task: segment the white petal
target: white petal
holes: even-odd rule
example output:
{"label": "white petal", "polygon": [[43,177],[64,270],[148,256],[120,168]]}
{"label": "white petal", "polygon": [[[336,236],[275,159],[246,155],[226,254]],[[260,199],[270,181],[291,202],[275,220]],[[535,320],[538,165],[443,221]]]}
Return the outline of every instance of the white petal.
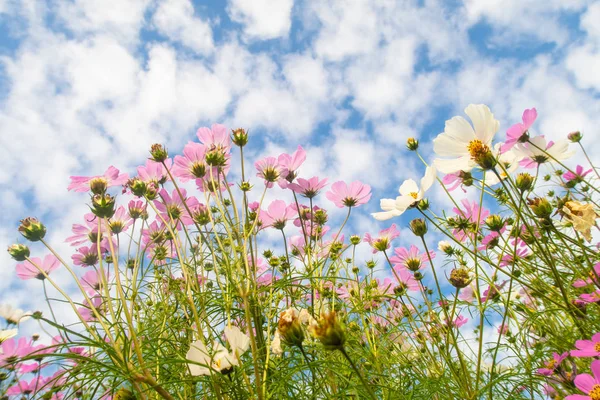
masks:
{"label": "white petal", "polygon": [[419,192],[419,189],[415,181],[411,179],[408,179],[403,182],[399,189],[399,193],[403,196],[406,196],[413,192],[415,193]]}
{"label": "white petal", "polygon": [[494,117],[487,105],[480,104],[478,105],[471,104],[465,109],[465,113],[471,118],[475,130],[475,134],[477,138],[487,145],[491,144],[493,137],[498,130],[499,126],[499,122]]}
{"label": "white petal", "polygon": [[396,210],[392,210],[390,211],[380,212],[371,214],[376,220],[383,221],[388,220],[394,217],[402,215],[402,211]]}
{"label": "white petal", "polygon": [[459,142],[467,144],[476,138],[475,133],[472,126],[466,119],[461,116],[456,116],[446,121],[445,124],[444,134],[445,134]]}
{"label": "white petal", "polygon": [[380,202],[380,208],[384,211],[390,211],[394,209],[395,209],[395,199],[381,199]]}
{"label": "white petal", "polygon": [[421,189],[422,193],[426,192],[432,185],[436,179],[437,171],[435,167],[436,166],[428,166],[426,169],[425,175],[424,176],[421,180]]}
{"label": "white petal", "polygon": [[414,197],[410,196],[400,196],[396,198],[395,205],[396,210],[398,210],[403,212],[415,202],[416,200]]}
{"label": "white petal", "polygon": [[247,351],[250,345],[250,340],[248,336],[241,332],[241,330],[236,326],[233,326],[224,328],[224,332],[231,349],[233,353],[240,355]]}
{"label": "white petal", "polygon": [[440,133],[433,141],[433,148],[435,153],[440,156],[449,157],[455,157],[464,155],[469,154],[467,145],[469,141],[465,141],[459,140],[445,133]]}
{"label": "white petal", "polygon": [[465,156],[455,159],[434,159],[434,165],[436,169],[445,174],[454,173],[460,171],[471,171],[474,166],[476,165],[474,161],[471,160],[470,156]]}

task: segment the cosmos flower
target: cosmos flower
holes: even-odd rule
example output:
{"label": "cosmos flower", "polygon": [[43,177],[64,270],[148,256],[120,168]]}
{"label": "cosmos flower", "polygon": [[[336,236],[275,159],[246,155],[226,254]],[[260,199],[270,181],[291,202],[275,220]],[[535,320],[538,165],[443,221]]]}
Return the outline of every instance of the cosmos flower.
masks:
{"label": "cosmos flower", "polygon": [[575,377],[574,382],[576,387],[586,395],[573,394],[565,397],[565,400],[596,400],[600,399],[600,360],[596,360],[591,363],[590,368],[592,372],[593,376],[586,374],[580,374]]}
{"label": "cosmos flower", "polygon": [[424,176],[419,187],[415,181],[411,179],[405,180],[399,189],[400,196],[396,197],[396,199],[380,199],[380,206],[383,212],[374,213],[370,214],[377,220],[386,220],[401,215],[410,207],[416,205],[419,201],[423,199],[425,193],[431,186],[435,180],[436,176],[436,170],[433,166],[428,166]]}
{"label": "cosmos flower", "polygon": [[25,312],[21,309],[14,309],[11,305],[7,304],[0,304],[0,317],[6,320],[9,325],[16,325],[25,321],[31,317],[32,313],[30,312]]}
{"label": "cosmos flower", "polygon": [[260,218],[262,222],[264,227],[268,227],[272,226],[276,229],[283,229],[288,221],[296,217],[297,216],[297,212],[295,207],[291,205],[286,205],[285,201],[281,200],[275,200],[268,206],[267,211],[261,211]]}
{"label": "cosmos flower", "polygon": [[41,269],[48,275],[60,266],[59,260],[53,254],[47,254],[43,260],[37,257],[30,257],[31,262],[27,261],[16,265],[16,269],[17,275],[19,278],[24,280],[36,278],[42,280],[46,278],[40,270]]}
{"label": "cosmos flower", "polygon": [[127,173],[120,174],[118,169],[113,166],[110,166],[103,175],[89,177],[77,176],[70,176],[71,182],[67,188],[69,191],[73,190],[76,192],[87,192],[91,190],[92,186],[98,185],[104,188],[105,191],[108,187],[125,185],[124,184],[128,181],[129,177]]}
{"label": "cosmos flower", "polygon": [[392,240],[400,236],[400,232],[394,223],[388,228],[380,231],[377,237],[373,237],[367,232],[364,237],[363,241],[368,243],[372,248],[372,252],[376,253],[379,251],[384,251],[390,248]]}
{"label": "cosmos flower", "polygon": [[320,180],[317,176],[308,179],[298,178],[296,183],[290,183],[286,186],[296,193],[298,193],[307,198],[314,198],[327,184],[327,179]]}
{"label": "cosmos flower", "polygon": [[[522,117],[522,123],[517,123],[511,126],[507,131],[507,139],[500,149],[501,152],[504,153],[512,149],[514,145],[523,140],[524,136],[535,121],[537,117],[537,112],[535,108],[533,108],[524,110]],[[526,141],[527,136],[525,136]]]}
{"label": "cosmos flower", "polygon": [[459,116],[454,117],[446,122],[444,132],[438,135],[433,141],[434,151],[438,156],[445,157],[436,159],[434,163],[438,170],[446,174],[462,171],[470,171],[478,164],[481,159],[489,154],[492,147],[492,140],[499,127],[499,123],[494,117],[489,108],[484,104],[477,105],[471,104],[464,110],[474,125],[469,124],[463,117]]}
{"label": "cosmos flower", "polygon": [[304,149],[300,146],[298,146],[297,150],[291,155],[284,153],[278,156],[277,162],[287,173],[278,183],[281,188],[285,188],[296,178],[299,167],[303,164],[306,159],[306,153]]}
{"label": "cosmos flower", "polygon": [[249,338],[241,332],[239,328],[234,326],[225,328],[225,336],[231,349],[231,354],[220,342],[214,342],[209,352],[202,340],[198,340],[192,343],[186,355],[186,359],[193,362],[188,364],[191,375],[195,376],[206,375],[210,375],[212,370],[217,372],[221,372],[238,365],[238,358],[249,348],[250,342]]}
{"label": "cosmos flower", "polygon": [[183,148],[183,155],[179,155],[175,156],[172,172],[174,176],[178,177],[182,182],[186,182],[190,180],[193,180],[204,177],[207,171],[207,167],[205,159],[206,147],[205,145],[198,143],[190,142]]}
{"label": "cosmos flower", "polygon": [[358,181],[353,182],[349,185],[342,181],[339,181],[332,184],[330,191],[326,192],[326,197],[335,204],[338,208],[349,207],[356,207],[367,203],[371,196],[371,187]]}
{"label": "cosmos flower", "polygon": [[518,143],[514,148],[515,153],[522,158],[520,165],[525,168],[535,168],[540,164],[549,162],[550,163],[567,159],[575,154],[575,150],[569,150],[569,146],[570,142],[567,140],[560,140],[556,142],[548,141],[542,135],[530,138],[528,142],[524,143]]}

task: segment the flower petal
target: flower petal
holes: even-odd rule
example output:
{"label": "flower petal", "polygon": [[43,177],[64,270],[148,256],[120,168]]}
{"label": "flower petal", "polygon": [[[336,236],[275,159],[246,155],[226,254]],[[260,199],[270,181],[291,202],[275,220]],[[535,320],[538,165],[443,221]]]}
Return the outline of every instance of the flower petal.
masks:
{"label": "flower petal", "polygon": [[475,136],[485,144],[490,145],[495,134],[498,130],[499,126],[499,122],[494,117],[488,106],[483,104],[476,105],[472,104],[465,109],[465,112],[472,120],[475,132]]}

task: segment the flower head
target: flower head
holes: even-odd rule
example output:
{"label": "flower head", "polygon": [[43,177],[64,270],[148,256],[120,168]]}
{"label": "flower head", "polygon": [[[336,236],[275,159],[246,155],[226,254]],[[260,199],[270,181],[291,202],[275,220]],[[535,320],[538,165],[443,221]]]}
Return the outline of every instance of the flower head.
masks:
{"label": "flower head", "polygon": [[434,251],[429,251],[429,255],[427,252],[419,253],[419,249],[415,245],[411,245],[409,249],[403,248],[396,248],[394,251],[394,256],[390,257],[390,262],[393,264],[398,265],[409,270],[414,272],[420,269],[428,263],[430,258],[432,259],[436,256]]}
{"label": "flower head", "polygon": [[306,153],[304,149],[300,146],[298,146],[297,150],[291,155],[285,153],[280,155],[277,160],[279,165],[287,172],[285,176],[278,182],[280,187],[284,188],[296,178],[298,168],[303,164],[306,159]]}
{"label": "flower head", "polygon": [[511,126],[507,131],[507,139],[500,149],[501,152],[504,153],[511,149],[517,143],[526,141],[529,138],[526,134],[531,126],[537,118],[537,112],[535,108],[530,109],[526,109],[523,113],[522,118],[522,123],[517,123]]}
{"label": "flower head", "polygon": [[69,191],[73,190],[76,192],[87,192],[91,190],[93,193],[98,194],[104,193],[106,189],[112,186],[122,186],[128,181],[129,177],[127,173],[120,174],[118,169],[113,166],[110,166],[103,175],[99,175],[90,177],[78,176],[70,176],[71,182],[68,187]]}
{"label": "flower head", "polygon": [[183,155],[177,155],[174,160],[174,165],[172,171],[173,175],[178,177],[182,182],[186,182],[190,180],[194,180],[199,178],[203,178],[207,172],[207,167],[205,159],[206,150],[206,146],[199,143],[190,142],[183,148]]}
{"label": "flower head", "polygon": [[377,237],[373,237],[367,232],[364,237],[364,242],[370,243],[368,244],[373,248],[372,252],[376,253],[379,251],[384,251],[390,248],[392,240],[400,236],[400,232],[394,223],[388,228],[380,231]]}
{"label": "flower head", "polygon": [[286,177],[289,171],[280,164],[275,157],[267,157],[263,159],[256,162],[255,166],[257,170],[257,176],[264,179],[265,185],[269,188],[273,187],[274,182],[278,182]]}
{"label": "flower head", "polygon": [[60,266],[59,260],[53,254],[49,254],[45,256],[43,260],[37,257],[30,258],[31,261],[26,261],[16,265],[17,276],[24,280],[36,278],[41,280],[45,279],[44,271],[47,276],[49,274]]}
{"label": "flower head", "polygon": [[564,400],[600,400],[600,360],[596,360],[591,363],[590,368],[594,376],[587,374],[580,374],[575,377],[574,381],[576,388],[586,394],[585,396],[576,394],[567,396]]}
{"label": "flower head", "polygon": [[335,204],[338,208],[349,207],[356,207],[367,203],[371,196],[371,187],[358,181],[353,182],[349,185],[342,181],[339,181],[332,184],[330,191],[326,192],[326,197]]}
{"label": "flower head", "polygon": [[597,333],[592,336],[591,340],[578,340],[574,343],[577,350],[573,350],[570,352],[571,356],[576,357],[596,357],[600,356],[600,333]]}
{"label": "flower head", "polygon": [[435,153],[440,156],[451,158],[436,159],[434,163],[438,170],[447,174],[461,171],[471,171],[476,165],[480,164],[491,154],[492,140],[499,127],[499,123],[494,117],[489,108],[484,104],[477,105],[471,104],[465,109],[465,113],[469,116],[473,124],[472,126],[462,116],[456,116],[446,122],[444,132],[438,135],[433,141]]}
{"label": "flower head", "polygon": [[518,143],[514,148],[515,153],[522,158],[520,165],[525,168],[535,168],[540,164],[561,161],[569,158],[576,152],[569,149],[569,140],[560,140],[556,142],[548,141],[542,135],[530,138],[528,142],[524,143]]}
{"label": "flower head", "polygon": [[319,192],[322,189],[327,185],[327,178],[321,180],[316,176],[309,179],[298,178],[296,183],[290,183],[286,186],[296,193],[298,193],[307,198],[314,198]]}
{"label": "flower head", "polygon": [[286,205],[283,200],[274,200],[268,207],[267,212],[261,211],[260,218],[262,222],[264,227],[272,226],[276,229],[283,229],[288,221],[296,217],[297,215],[296,207],[293,205]]}

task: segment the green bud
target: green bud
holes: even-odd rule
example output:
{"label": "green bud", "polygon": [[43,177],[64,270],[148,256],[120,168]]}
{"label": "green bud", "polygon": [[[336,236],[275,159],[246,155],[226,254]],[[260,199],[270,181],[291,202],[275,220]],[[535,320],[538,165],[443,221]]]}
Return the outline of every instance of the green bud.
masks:
{"label": "green bud", "polygon": [[456,288],[461,289],[469,285],[473,278],[472,277],[469,270],[464,267],[460,267],[452,270],[448,279],[451,284]]}
{"label": "green bud", "polygon": [[346,340],[344,325],[336,318],[335,312],[331,312],[323,314],[317,324],[310,326],[310,331],[313,336],[321,342],[326,350],[342,350]]}
{"label": "green bud", "polygon": [[110,218],[114,215],[115,211],[115,198],[107,193],[103,195],[94,195],[92,198],[92,205],[91,210],[93,214],[100,218]]}
{"label": "green bud", "polygon": [[528,204],[530,208],[537,217],[546,219],[550,217],[553,211],[553,207],[551,203],[547,199],[543,198],[536,198],[532,199],[528,199]]}
{"label": "green bud", "polygon": [[20,221],[21,223],[18,230],[26,239],[33,242],[38,241],[44,238],[46,233],[46,227],[34,217],[28,217]]}
{"label": "green bud", "polygon": [[160,163],[164,162],[168,157],[168,152],[164,146],[160,144],[153,144],[150,150],[151,160]]}
{"label": "green bud", "polygon": [[425,220],[418,218],[413,220],[412,220],[409,225],[411,230],[415,235],[419,237],[423,237],[427,232],[428,228]]}
{"label": "green bud", "polygon": [[240,147],[244,147],[248,142],[248,133],[242,128],[238,128],[234,130],[232,130],[232,140],[234,144]]}
{"label": "green bud", "polygon": [[356,246],[356,245],[360,244],[362,240],[360,236],[356,235],[352,235],[351,237],[350,235],[350,242],[351,244]]}
{"label": "green bud", "polygon": [[516,179],[516,186],[521,192],[525,192],[530,190],[533,186],[534,178],[531,174],[527,173],[519,173]]}
{"label": "green bud", "polygon": [[417,139],[410,137],[412,138],[408,138],[406,144],[407,149],[411,151],[415,151],[418,149],[419,145],[419,141]]}
{"label": "green bud", "polygon": [[252,189],[252,185],[247,181],[243,181],[245,182],[241,182],[241,183],[239,186],[242,192],[248,192]]}
{"label": "green bud", "polygon": [[582,138],[582,136],[581,132],[577,131],[567,134],[569,135],[567,136],[570,141],[574,143],[580,142]]}
{"label": "green bud", "polygon": [[490,215],[490,216],[486,218],[485,223],[488,228],[489,229],[494,232],[500,232],[500,231],[504,226],[504,221],[501,216],[497,215]]}
{"label": "green bud", "polygon": [[21,262],[19,261],[24,261],[30,256],[30,252],[29,248],[25,245],[21,244],[14,244],[10,246],[9,246],[7,250],[11,257],[15,260]]}

